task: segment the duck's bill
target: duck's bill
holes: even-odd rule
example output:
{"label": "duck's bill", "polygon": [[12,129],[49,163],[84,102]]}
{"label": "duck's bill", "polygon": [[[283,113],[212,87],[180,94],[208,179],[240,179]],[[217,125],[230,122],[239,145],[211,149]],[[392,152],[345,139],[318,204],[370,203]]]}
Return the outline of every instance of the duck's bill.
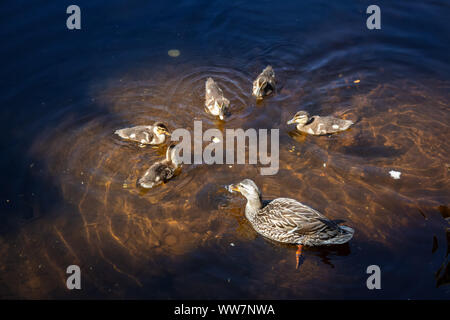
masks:
{"label": "duck's bill", "polygon": [[230,193],[239,192],[240,192],[239,188],[235,185],[231,184],[232,185],[228,185],[226,188]]}
{"label": "duck's bill", "polygon": [[169,136],[171,135],[169,131],[168,133],[168,130],[160,128],[158,128],[157,131],[158,134],[163,134]]}
{"label": "duck's bill", "polygon": [[292,119],[287,122],[288,126],[290,124],[294,124],[295,122],[295,120],[293,119]]}

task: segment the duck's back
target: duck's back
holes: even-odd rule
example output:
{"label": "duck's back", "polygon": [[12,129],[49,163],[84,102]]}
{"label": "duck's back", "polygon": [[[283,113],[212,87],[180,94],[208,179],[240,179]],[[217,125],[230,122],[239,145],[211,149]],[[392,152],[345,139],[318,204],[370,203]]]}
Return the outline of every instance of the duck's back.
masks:
{"label": "duck's back", "polygon": [[267,66],[263,71],[261,74],[265,79],[266,80],[270,82],[274,82],[275,80],[275,73],[272,67],[271,66]]}
{"label": "duck's back", "polygon": [[340,244],[349,241],[352,237],[353,233],[353,229],[346,227],[342,227],[327,218],[317,211],[293,199],[285,198],[278,198],[269,202],[262,208],[251,222],[257,232],[268,238],[281,242],[308,245],[312,246],[330,244]]}
{"label": "duck's back", "polygon": [[117,130],[116,129],[115,134],[119,135],[120,137],[124,139],[138,142],[144,144],[149,144],[153,142],[154,136],[153,130],[153,126],[136,126],[134,127],[126,128]]}
{"label": "duck's back", "polygon": [[253,90],[254,92],[256,87],[257,89],[261,84],[265,83],[265,85],[263,89],[263,96],[266,96],[271,94],[276,90],[275,73],[272,67],[271,66],[267,66],[262,72],[255,80],[253,83]]}
{"label": "duck's back", "polygon": [[353,123],[353,122],[349,120],[345,120],[329,116],[322,117],[318,116],[313,116],[309,122],[298,129],[306,133],[314,135],[322,135],[335,133],[343,131],[348,129]]}
{"label": "duck's back", "polygon": [[171,179],[174,175],[175,169],[173,165],[172,166],[170,161],[164,160],[165,161],[158,162],[154,164],[149,168],[140,180],[142,184],[143,181],[150,188],[154,186],[158,185]]}
{"label": "duck's back", "polygon": [[223,97],[223,92],[212,78],[208,78],[208,79],[205,86],[205,98],[208,104],[208,100],[213,99],[218,99]]}
{"label": "duck's back", "polygon": [[153,166],[153,171],[152,169],[153,174],[161,178],[161,180],[165,182],[169,180],[169,179],[173,177],[175,169],[173,165],[172,165],[170,161],[164,161],[157,163]]}

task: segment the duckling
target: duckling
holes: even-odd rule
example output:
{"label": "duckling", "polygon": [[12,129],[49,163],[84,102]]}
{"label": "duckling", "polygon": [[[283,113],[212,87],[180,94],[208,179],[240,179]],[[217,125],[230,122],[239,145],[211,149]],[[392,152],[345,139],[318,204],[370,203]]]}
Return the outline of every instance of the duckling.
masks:
{"label": "duckling", "polygon": [[165,142],[166,136],[170,136],[170,133],[168,129],[162,122],[157,122],[152,125],[144,126],[138,126],[116,130],[115,133],[124,139],[139,142],[141,146],[144,145],[156,145],[161,144]]}
{"label": "duckling", "polygon": [[266,96],[270,95],[271,94],[276,91],[275,74],[273,69],[269,64],[256,79],[253,83],[253,88],[252,92],[254,96],[258,99],[262,99]]}
{"label": "duckling", "polygon": [[143,176],[139,179],[138,184],[144,188],[151,188],[160,184],[165,183],[169,180],[175,175],[175,171],[179,168],[181,163],[179,161],[176,153],[178,149],[176,144],[171,144],[168,148],[166,154],[166,159],[155,163],[147,170]]}
{"label": "duckling", "polygon": [[335,133],[347,130],[350,126],[354,124],[351,120],[345,120],[337,118],[330,116],[323,117],[317,116],[310,117],[308,112],[304,111],[300,111],[295,114],[293,118],[286,123],[291,124],[298,123],[297,130],[310,134],[315,135],[322,135]]}
{"label": "duckling", "polygon": [[296,268],[298,268],[303,245],[310,246],[341,244],[348,242],[353,236],[354,232],[352,228],[345,226],[340,226],[327,218],[317,211],[295,200],[287,198],[279,198],[269,201],[262,201],[261,193],[256,184],[251,179],[245,179],[238,184],[227,186],[230,192],[236,191],[240,193],[248,200],[245,209],[245,215],[256,231],[263,236],[276,241],[284,243],[296,244],[298,248],[296,255],[297,264]]}
{"label": "duckling", "polygon": [[208,78],[206,82],[205,89],[205,101],[206,111],[215,116],[219,116],[220,120],[224,120],[225,116],[228,111],[230,105],[230,101],[225,98],[222,90],[212,78]]}

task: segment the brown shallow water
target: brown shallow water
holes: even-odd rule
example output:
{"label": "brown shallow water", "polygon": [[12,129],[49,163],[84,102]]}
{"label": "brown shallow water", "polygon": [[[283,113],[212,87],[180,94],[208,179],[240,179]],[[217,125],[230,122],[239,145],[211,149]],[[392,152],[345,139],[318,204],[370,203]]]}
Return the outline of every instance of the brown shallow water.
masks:
{"label": "brown shallow water", "polygon": [[[259,46],[238,58],[219,54],[220,64],[202,60],[202,53],[187,53],[176,60],[160,50],[154,59],[91,78],[79,76],[83,84],[83,95],[68,94],[51,102],[60,108],[56,117],[38,116],[40,124],[30,129],[19,179],[10,186],[2,205],[7,213],[0,236],[0,297],[8,298],[301,298],[448,298],[450,279],[448,261],[450,242],[448,221],[450,148],[449,81],[429,74],[369,64],[365,66],[341,63],[347,53],[369,54],[362,48],[356,53],[350,36],[339,46],[330,43],[319,50],[310,43],[313,53],[285,42]],[[193,130],[193,120],[203,120],[203,128],[280,128],[280,170],[276,176],[261,176],[256,165],[184,165],[179,176],[161,187],[144,192],[135,183],[150,165],[163,157],[166,148],[145,148],[117,139],[113,131],[124,126],[149,124],[157,120],[166,123],[170,129],[183,128]],[[305,260],[299,271],[295,269],[295,247],[268,242],[255,233],[243,215],[244,199],[226,192],[223,186],[251,177],[261,188],[265,198],[292,197],[355,229],[355,238],[346,246],[304,249]],[[351,129],[338,135],[315,137],[298,134],[284,123],[300,108],[321,115],[334,115],[356,121]],[[203,100],[204,81],[210,76],[218,79],[232,104],[231,115],[225,122],[219,122],[204,113]],[[250,91],[251,82],[266,63],[273,63],[280,85],[277,95],[256,105]],[[82,268],[82,291],[67,291],[65,268],[73,263]],[[372,264],[380,265],[382,272],[382,290],[375,292],[366,289],[366,267]],[[401,178],[395,181],[389,175],[390,170],[401,171]],[[333,50],[324,56],[318,53]]]}

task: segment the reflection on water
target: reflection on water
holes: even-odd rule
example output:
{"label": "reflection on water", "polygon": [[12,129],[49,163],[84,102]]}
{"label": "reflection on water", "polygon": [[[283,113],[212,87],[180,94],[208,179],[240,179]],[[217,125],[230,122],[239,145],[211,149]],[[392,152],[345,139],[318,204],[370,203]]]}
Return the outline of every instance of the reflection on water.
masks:
{"label": "reflection on water", "polygon": [[[329,44],[334,34],[319,33],[309,41],[309,47],[290,41],[304,31],[281,23],[273,34],[267,29],[267,43],[261,44],[245,21],[238,28],[229,30],[232,18],[238,19],[241,13],[233,11],[224,15],[219,5],[216,15],[223,19],[205,18],[212,9],[199,10],[206,22],[198,27],[209,32],[191,39],[191,45],[178,40],[179,57],[171,59],[157,38],[149,56],[137,67],[131,62],[143,49],[128,42],[105,53],[116,57],[84,79],[80,74],[75,89],[57,92],[58,98],[39,97],[53,116],[41,115],[26,120],[31,125],[22,127],[23,133],[13,135],[18,144],[7,149],[16,156],[23,152],[19,143],[27,143],[16,173],[3,173],[10,185],[5,187],[1,219],[4,224],[0,238],[0,296],[35,298],[119,298],[243,298],[372,298],[449,297],[448,255],[450,246],[448,226],[449,154],[449,78],[425,76],[417,68],[404,68],[386,52],[385,66],[371,57],[374,43],[354,47],[353,43],[364,31],[356,31],[348,24],[341,25],[342,42]],[[151,124],[157,120],[166,123],[170,129],[185,128],[192,131],[194,120],[203,120],[203,128],[280,128],[280,172],[274,176],[260,176],[258,167],[251,165],[184,165],[180,175],[161,187],[149,190],[138,188],[135,183],[150,165],[164,156],[166,146],[143,148],[117,138],[113,131],[124,126]],[[243,217],[244,200],[227,192],[224,187],[246,177],[256,180],[266,198],[283,196],[295,198],[356,229],[354,240],[345,246],[306,249],[304,262],[299,271],[295,270],[294,246],[276,244],[259,237]],[[316,137],[293,132],[285,123],[300,108],[321,115],[334,115],[357,122],[350,130],[336,135]],[[231,116],[224,124],[204,112],[204,82],[210,76],[217,79],[231,103]],[[280,84],[278,94],[258,104],[251,95],[251,81],[267,62],[273,64]],[[383,273],[383,293],[377,296],[365,289],[366,267],[371,264],[379,264]],[[70,293],[65,289],[66,267],[72,264],[81,266],[83,291]],[[136,30],[129,25],[114,34],[119,41]],[[281,16],[290,17],[288,12],[294,4],[287,4],[285,8],[276,8]],[[229,47],[235,55],[226,54],[233,37],[240,38],[240,45]],[[264,18],[250,10],[247,17],[256,23]],[[401,171],[401,180],[392,180],[389,170]],[[68,69],[83,73],[85,66],[78,63]],[[389,50],[409,50],[407,44],[401,43]],[[427,63],[439,65],[440,57],[436,56]],[[177,30],[186,23],[183,12]],[[223,36],[223,46],[218,46],[217,36]],[[318,12],[304,18],[314,20]],[[47,89],[46,95],[56,95]]]}

